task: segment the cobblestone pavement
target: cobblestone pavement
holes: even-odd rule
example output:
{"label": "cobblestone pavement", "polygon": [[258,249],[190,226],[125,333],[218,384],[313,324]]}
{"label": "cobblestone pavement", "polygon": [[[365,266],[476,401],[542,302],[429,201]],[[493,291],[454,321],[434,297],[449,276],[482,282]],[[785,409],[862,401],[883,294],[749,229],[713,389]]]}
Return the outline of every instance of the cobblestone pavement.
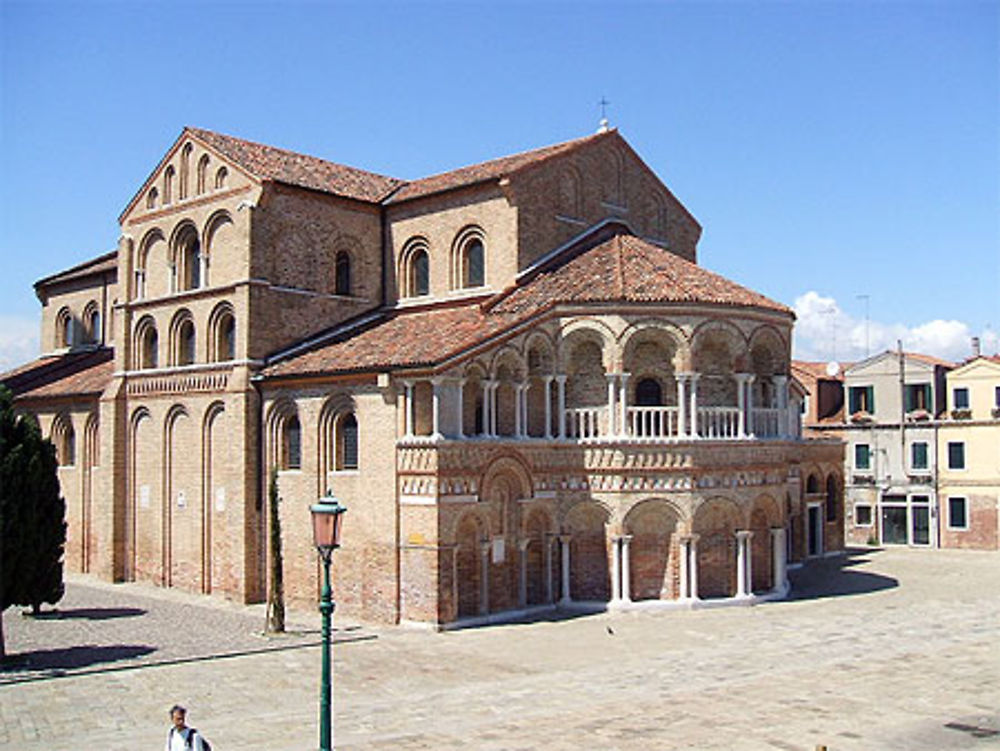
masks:
{"label": "cobblestone pavement", "polygon": [[[338,749],[716,749],[810,751],[824,743],[830,751],[1000,749],[1000,555],[992,553],[895,549],[856,551],[795,572],[795,599],[747,608],[605,614],[437,633],[337,622],[335,657],[335,733]],[[245,607],[135,584],[111,585],[73,576],[57,613],[37,621],[7,610],[4,620],[8,649],[18,660],[0,672],[0,746],[21,749],[162,749],[169,706],[178,701],[189,706],[189,720],[221,751],[236,749],[315,749],[319,678],[318,613],[292,613],[289,635],[264,638],[262,606]]]}

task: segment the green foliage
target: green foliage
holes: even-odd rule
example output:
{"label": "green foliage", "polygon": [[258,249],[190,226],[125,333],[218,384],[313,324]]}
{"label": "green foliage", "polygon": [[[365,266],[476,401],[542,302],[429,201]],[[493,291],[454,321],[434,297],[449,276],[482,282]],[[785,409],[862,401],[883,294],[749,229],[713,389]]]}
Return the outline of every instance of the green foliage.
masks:
{"label": "green foliage", "polygon": [[277,469],[273,468],[270,475],[268,512],[269,516],[269,547],[270,583],[268,596],[267,617],[267,632],[285,632],[285,614],[283,584],[283,562],[279,508],[280,502],[277,478]]}
{"label": "green foliage", "polygon": [[63,556],[66,537],[65,500],[60,496],[55,449],[51,442],[43,438],[34,418],[15,416],[10,392],[0,386],[0,611],[12,605],[30,606],[36,613],[43,603],[56,604],[64,594],[63,571]]}

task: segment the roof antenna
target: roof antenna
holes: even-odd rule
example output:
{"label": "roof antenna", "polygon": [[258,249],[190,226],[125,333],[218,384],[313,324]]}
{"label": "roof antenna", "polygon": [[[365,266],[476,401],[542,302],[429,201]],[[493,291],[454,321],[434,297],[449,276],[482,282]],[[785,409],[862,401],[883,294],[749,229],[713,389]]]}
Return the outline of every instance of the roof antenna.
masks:
{"label": "roof antenna", "polygon": [[601,99],[598,103],[601,108],[601,119],[599,123],[599,127],[596,133],[606,133],[609,129],[609,123],[606,114],[606,107],[611,103],[602,95]]}

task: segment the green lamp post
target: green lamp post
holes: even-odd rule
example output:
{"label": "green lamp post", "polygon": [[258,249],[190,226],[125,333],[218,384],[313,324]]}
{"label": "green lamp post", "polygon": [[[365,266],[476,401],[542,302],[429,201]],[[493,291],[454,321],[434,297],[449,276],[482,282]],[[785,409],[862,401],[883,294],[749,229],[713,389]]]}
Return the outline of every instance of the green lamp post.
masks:
{"label": "green lamp post", "polygon": [[330,581],[330,564],[333,551],[340,546],[342,515],[346,510],[328,489],[327,494],[310,507],[313,527],[314,543],[323,563],[324,577],[319,609],[322,615],[322,666],[320,716],[320,751],[332,751],[333,745],[332,718],[331,638],[331,622],[334,606]]}

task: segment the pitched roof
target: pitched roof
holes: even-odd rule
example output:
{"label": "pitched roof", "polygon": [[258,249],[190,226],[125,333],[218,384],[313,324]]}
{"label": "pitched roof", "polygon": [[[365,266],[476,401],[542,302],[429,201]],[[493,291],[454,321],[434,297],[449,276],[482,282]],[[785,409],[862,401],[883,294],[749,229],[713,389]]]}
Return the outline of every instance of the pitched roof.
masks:
{"label": "pitched roof", "polygon": [[256,177],[363,201],[376,203],[384,199],[405,181],[286,150],[198,128],[188,127],[186,131]]}
{"label": "pitched roof", "polygon": [[594,134],[564,142],[460,168],[436,175],[409,182],[398,190],[386,202],[395,203],[504,177],[527,167],[536,165],[555,156],[572,151],[587,143],[603,138],[616,131],[610,130],[604,133]]}
{"label": "pitched roof", "polygon": [[537,272],[530,282],[502,294],[498,299],[487,304],[493,312],[515,313],[569,302],[620,302],[707,303],[764,308],[790,314],[790,308],[699,266],[659,246],[630,235],[618,234],[563,263],[558,257]]}
{"label": "pitched roof", "polygon": [[836,374],[831,376],[827,371],[829,364],[828,362],[792,360],[790,365],[792,370],[802,378],[838,380],[843,380],[843,373],[846,368],[851,367],[852,363],[848,362],[837,362],[839,369]]}
{"label": "pitched roof", "polygon": [[39,280],[34,285],[36,289],[42,286],[84,278],[89,276],[112,272],[117,272],[117,250],[114,250]]}
{"label": "pitched roof", "polygon": [[791,315],[790,309],[687,261],[662,248],[631,236],[617,235],[576,254],[566,254],[510,289],[484,302],[475,301],[416,309],[386,310],[380,318],[354,330],[345,327],[301,354],[275,355],[264,372],[266,378],[365,371],[390,368],[430,366],[447,361],[560,304],[593,303],[701,303],[764,308]]}
{"label": "pitched roof", "polygon": [[8,387],[18,399],[28,399],[42,397],[71,396],[97,394],[102,392],[110,379],[114,370],[113,350],[109,348],[100,349],[72,352],[57,356],[45,356],[25,365],[0,375],[0,383]]}

